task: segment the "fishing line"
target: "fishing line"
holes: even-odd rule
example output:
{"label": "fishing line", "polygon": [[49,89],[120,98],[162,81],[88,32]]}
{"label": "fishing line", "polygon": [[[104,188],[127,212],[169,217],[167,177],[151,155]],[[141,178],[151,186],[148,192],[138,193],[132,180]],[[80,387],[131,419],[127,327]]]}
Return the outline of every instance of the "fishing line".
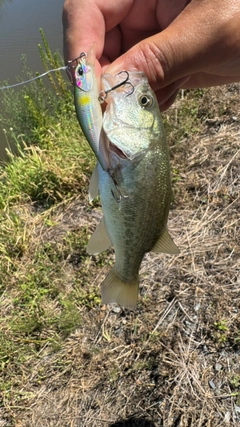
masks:
{"label": "fishing line", "polygon": [[32,78],[28,80],[20,82],[15,84],[2,87],[0,87],[0,90],[8,89],[12,88],[29,83],[33,81],[41,78],[52,72],[54,72],[62,70],[66,70],[70,67],[68,65],[57,68],[49,70],[38,76]]}

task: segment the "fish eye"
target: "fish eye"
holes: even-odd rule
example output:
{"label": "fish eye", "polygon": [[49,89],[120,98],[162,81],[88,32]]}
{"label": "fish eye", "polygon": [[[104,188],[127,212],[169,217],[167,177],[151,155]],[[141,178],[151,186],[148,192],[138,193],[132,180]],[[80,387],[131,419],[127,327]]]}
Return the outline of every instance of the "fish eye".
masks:
{"label": "fish eye", "polygon": [[143,93],[141,93],[138,97],[138,99],[139,103],[142,108],[146,108],[151,107],[153,103],[153,99],[151,95]]}

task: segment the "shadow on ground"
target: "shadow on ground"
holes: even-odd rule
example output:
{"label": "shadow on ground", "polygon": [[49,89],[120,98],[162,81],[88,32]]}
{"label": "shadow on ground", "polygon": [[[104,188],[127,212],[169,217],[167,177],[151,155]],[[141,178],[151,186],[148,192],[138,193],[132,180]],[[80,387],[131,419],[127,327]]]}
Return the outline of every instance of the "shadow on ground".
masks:
{"label": "shadow on ground", "polygon": [[145,418],[139,418],[131,417],[131,418],[116,422],[108,426],[111,427],[155,427],[155,425],[152,421]]}

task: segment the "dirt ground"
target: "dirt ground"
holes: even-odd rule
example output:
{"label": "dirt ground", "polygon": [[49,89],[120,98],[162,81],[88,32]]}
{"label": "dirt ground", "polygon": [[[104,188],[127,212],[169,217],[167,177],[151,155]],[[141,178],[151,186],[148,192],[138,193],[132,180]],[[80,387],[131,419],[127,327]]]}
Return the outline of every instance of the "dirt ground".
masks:
{"label": "dirt ground", "polygon": [[[240,86],[234,85],[228,87],[209,90],[205,100],[199,107],[198,114],[201,119],[202,126],[200,130],[183,134],[180,141],[174,142],[174,135],[170,135],[170,150],[174,181],[174,197],[169,219],[169,230],[181,253],[175,256],[146,254],[141,268],[140,297],[136,312],[125,310],[116,305],[108,306],[97,305],[93,307],[82,306],[80,310],[82,323],[65,341],[64,346],[54,352],[50,352],[47,347],[42,349],[34,364],[22,366],[22,391],[25,397],[21,401],[13,399],[11,407],[0,407],[0,426],[8,427],[10,414],[17,427],[229,427],[240,427],[240,259],[239,236],[240,188],[240,121],[239,104]],[[93,230],[101,215],[99,207],[91,208],[86,200],[76,200],[56,213],[58,217],[58,233],[49,231],[44,238],[61,240],[64,233],[70,229],[76,231],[76,235]],[[111,250],[105,259],[90,257],[80,259],[72,257],[66,263],[66,274],[69,278],[68,287],[75,276],[80,280],[84,289],[101,284],[115,257]],[[178,112],[181,108],[181,98],[172,109],[179,124]]]}

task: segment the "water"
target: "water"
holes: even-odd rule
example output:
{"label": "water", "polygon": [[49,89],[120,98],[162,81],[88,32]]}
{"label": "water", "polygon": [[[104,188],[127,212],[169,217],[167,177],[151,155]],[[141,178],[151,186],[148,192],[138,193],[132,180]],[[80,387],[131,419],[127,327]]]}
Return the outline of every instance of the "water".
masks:
{"label": "water", "polygon": [[[45,71],[39,57],[38,44],[42,42],[39,30],[39,27],[43,29],[52,52],[58,51],[62,54],[62,43],[63,38],[62,25],[62,18],[61,18],[64,0],[0,0],[0,61],[1,65],[0,70],[0,82],[7,79],[9,84],[16,84],[16,76],[21,75],[21,59],[22,55],[26,55],[27,61],[27,65],[34,75],[36,71],[41,73]],[[0,127],[0,158],[3,158],[7,144],[4,133]]]}

